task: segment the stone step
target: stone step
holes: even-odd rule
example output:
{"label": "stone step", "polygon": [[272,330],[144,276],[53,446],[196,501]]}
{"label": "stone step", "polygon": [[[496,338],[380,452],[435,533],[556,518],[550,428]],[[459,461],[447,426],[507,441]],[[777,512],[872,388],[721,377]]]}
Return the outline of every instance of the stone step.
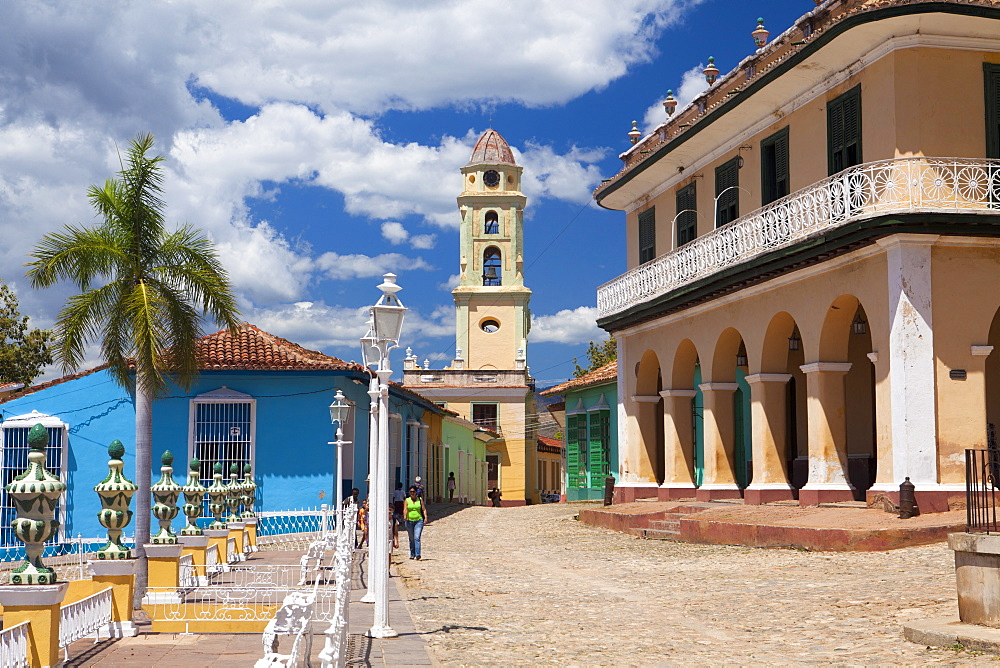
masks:
{"label": "stone step", "polygon": [[675,531],[680,532],[680,516],[675,519],[656,520],[650,521],[650,528]]}
{"label": "stone step", "polygon": [[654,528],[641,529],[641,538],[649,539],[670,540],[680,540],[680,530],[674,530]]}

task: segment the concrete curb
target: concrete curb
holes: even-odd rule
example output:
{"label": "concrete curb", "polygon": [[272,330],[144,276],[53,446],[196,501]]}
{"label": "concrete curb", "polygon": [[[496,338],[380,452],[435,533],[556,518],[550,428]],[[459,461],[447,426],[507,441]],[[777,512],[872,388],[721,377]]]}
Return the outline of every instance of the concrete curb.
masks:
{"label": "concrete curb", "polygon": [[942,617],[911,622],[903,626],[905,639],[924,646],[951,647],[959,644],[965,649],[1000,654],[1000,629],[963,623],[956,617]]}

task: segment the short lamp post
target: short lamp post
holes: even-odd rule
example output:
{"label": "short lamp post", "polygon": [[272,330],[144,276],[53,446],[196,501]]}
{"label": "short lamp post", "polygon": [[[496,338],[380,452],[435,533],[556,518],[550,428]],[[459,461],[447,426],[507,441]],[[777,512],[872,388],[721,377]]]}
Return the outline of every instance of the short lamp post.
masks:
{"label": "short lamp post", "polygon": [[[350,404],[345,401],[345,396],[339,388],[335,395],[334,401],[329,407],[331,423],[336,425],[336,440],[328,445],[336,445],[336,476],[333,489],[333,501],[335,510],[339,511],[338,505],[342,494],[341,487],[343,483],[343,446],[351,444],[351,442],[343,440],[343,428],[350,415],[352,408]],[[338,511],[337,517],[341,517]]]}
{"label": "short lamp post", "polygon": [[369,517],[371,565],[369,579],[374,591],[374,620],[368,635],[377,638],[395,637],[399,635],[389,626],[388,609],[389,542],[390,537],[389,516],[389,437],[389,384],[391,373],[388,352],[398,344],[406,309],[395,294],[401,289],[394,274],[388,272],[379,288],[384,293],[372,309],[372,328],[368,336],[361,338],[365,364],[377,360],[378,400],[378,439],[371,447],[375,452],[375,465],[370,475],[371,505]]}

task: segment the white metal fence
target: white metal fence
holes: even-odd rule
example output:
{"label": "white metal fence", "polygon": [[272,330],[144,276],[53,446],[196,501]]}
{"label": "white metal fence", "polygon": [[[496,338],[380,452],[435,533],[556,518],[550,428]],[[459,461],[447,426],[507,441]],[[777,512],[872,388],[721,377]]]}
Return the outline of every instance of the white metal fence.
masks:
{"label": "white metal fence", "polygon": [[7,668],[30,668],[30,662],[28,654],[29,650],[29,638],[28,634],[30,622],[25,621],[0,631],[0,666]]}
{"label": "white metal fence", "polygon": [[110,626],[112,619],[112,586],[75,602],[60,607],[59,636],[59,646],[64,649],[64,659],[69,660],[68,648],[73,642],[92,635],[95,636],[95,643],[99,641],[101,630]]}
{"label": "white metal fence", "polygon": [[875,216],[923,212],[960,214],[977,213],[1000,214],[1000,160],[915,157],[866,163],[846,170],[780,199],[631,270],[599,287],[597,294],[598,318],[619,313],[695,281],[774,250],[786,247],[816,234],[859,220]]}

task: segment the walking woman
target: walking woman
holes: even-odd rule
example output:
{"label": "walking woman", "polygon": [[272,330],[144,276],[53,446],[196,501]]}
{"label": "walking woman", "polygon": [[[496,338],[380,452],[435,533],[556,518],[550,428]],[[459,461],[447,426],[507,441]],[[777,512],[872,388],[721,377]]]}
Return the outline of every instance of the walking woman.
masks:
{"label": "walking woman", "polygon": [[418,495],[418,489],[412,485],[409,489],[409,495],[405,500],[405,516],[406,528],[409,538],[410,559],[421,560],[421,549],[420,542],[422,530],[425,523],[429,521],[425,504],[423,498]]}

